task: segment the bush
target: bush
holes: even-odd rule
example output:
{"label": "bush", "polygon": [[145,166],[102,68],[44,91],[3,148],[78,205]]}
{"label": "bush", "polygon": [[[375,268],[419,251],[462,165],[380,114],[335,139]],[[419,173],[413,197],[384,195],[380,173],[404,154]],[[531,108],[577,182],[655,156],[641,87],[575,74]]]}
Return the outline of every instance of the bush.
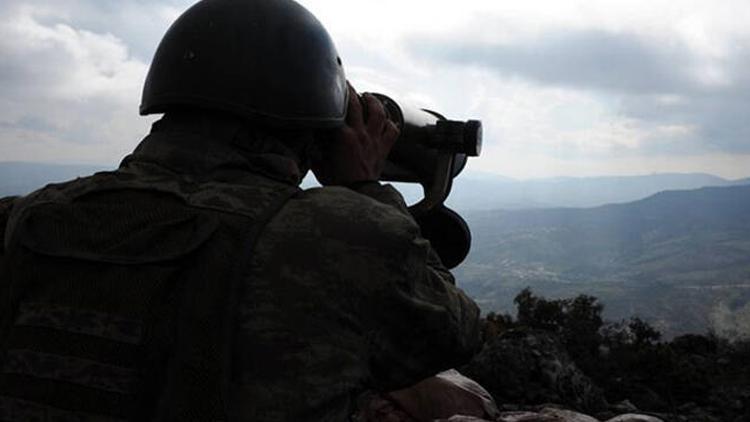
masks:
{"label": "bush", "polygon": [[660,332],[646,321],[636,317],[616,322],[605,323],[602,318],[603,305],[594,296],[580,295],[574,298],[551,300],[536,296],[527,287],[513,299],[517,309],[516,319],[507,314],[489,313],[486,318],[485,335],[488,340],[512,328],[543,330],[556,336],[579,368],[604,390],[608,400],[613,403],[628,399],[643,411],[674,411],[689,402],[710,409],[721,420],[738,420],[737,415],[748,416],[750,404],[750,341],[728,341],[710,333],[706,335],[694,334],[680,336],[669,342],[662,342]]}

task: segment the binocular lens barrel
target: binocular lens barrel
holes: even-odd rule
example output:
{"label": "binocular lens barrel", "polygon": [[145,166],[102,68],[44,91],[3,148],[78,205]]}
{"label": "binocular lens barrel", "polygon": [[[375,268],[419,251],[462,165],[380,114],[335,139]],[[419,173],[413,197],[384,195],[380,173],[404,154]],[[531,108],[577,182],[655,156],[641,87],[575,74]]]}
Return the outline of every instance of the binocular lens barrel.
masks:
{"label": "binocular lens barrel", "polygon": [[457,214],[443,205],[451,189],[453,180],[463,169],[469,156],[477,156],[481,153],[482,141],[482,123],[477,120],[459,121],[449,120],[437,112],[400,105],[389,97],[381,94],[372,94],[383,104],[388,118],[400,128],[400,134],[388,157],[380,180],[417,183],[421,184],[425,195],[421,201],[408,208],[446,266],[451,269],[461,263],[468,254],[471,243],[471,233],[465,221]]}
{"label": "binocular lens barrel", "polygon": [[414,108],[398,103],[389,97],[382,94],[371,94],[381,101],[386,111],[388,118],[396,124],[400,130],[400,134],[389,156],[381,180],[414,183],[428,185],[434,182],[436,177],[436,170],[444,166],[446,156],[452,156],[451,169],[445,169],[451,178],[456,177],[463,169],[469,156],[477,156],[481,153],[482,141],[482,124],[479,120],[458,121],[446,119],[443,115],[430,110]]}
{"label": "binocular lens barrel", "polygon": [[480,155],[482,144],[482,125],[480,120],[459,121],[447,119],[439,113],[430,110],[414,108],[399,104],[391,98],[381,94],[371,94],[379,99],[384,106],[388,118],[397,124],[402,133],[396,143],[417,143],[437,150],[476,157]]}

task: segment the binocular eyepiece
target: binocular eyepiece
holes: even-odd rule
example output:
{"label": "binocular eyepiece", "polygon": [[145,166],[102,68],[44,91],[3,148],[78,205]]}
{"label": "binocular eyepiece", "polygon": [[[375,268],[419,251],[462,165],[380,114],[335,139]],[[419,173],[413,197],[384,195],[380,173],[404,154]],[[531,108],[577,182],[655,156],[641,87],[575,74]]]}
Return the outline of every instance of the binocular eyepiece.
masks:
{"label": "binocular eyepiece", "polygon": [[466,223],[457,213],[445,207],[444,202],[450,193],[453,179],[464,169],[468,157],[480,156],[482,144],[482,125],[480,120],[459,121],[446,119],[442,114],[430,110],[414,108],[398,103],[389,97],[382,94],[372,93],[383,104],[387,117],[396,124],[401,132],[388,157],[381,177],[383,181],[418,183],[422,186],[425,198],[408,208],[422,229],[423,236],[429,240],[446,267],[453,268],[462,262],[470,251],[471,234]]}

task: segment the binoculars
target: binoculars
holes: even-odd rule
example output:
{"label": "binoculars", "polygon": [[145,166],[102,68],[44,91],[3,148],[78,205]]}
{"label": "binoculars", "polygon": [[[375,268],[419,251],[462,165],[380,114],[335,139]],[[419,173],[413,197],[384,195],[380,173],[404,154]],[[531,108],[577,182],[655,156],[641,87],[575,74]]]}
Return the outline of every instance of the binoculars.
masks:
{"label": "binoculars", "polygon": [[396,101],[382,94],[372,93],[384,106],[388,118],[395,123],[401,132],[388,157],[381,177],[383,181],[418,183],[423,187],[424,198],[408,208],[422,230],[422,235],[428,239],[446,267],[453,268],[462,262],[470,250],[471,234],[467,224],[457,213],[446,207],[444,203],[451,191],[453,179],[465,168],[468,157],[480,156],[482,144],[482,123],[478,120],[459,121],[446,119],[442,114],[430,110],[414,108]]}

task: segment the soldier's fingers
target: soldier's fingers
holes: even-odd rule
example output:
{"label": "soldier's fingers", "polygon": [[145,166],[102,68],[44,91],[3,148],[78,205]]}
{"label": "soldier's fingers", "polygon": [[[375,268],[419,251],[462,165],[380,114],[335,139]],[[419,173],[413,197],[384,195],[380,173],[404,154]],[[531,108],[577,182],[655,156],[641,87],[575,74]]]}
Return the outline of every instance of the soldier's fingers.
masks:
{"label": "soldier's fingers", "polygon": [[373,134],[378,134],[382,133],[385,124],[387,120],[385,110],[381,101],[371,94],[365,94],[364,97],[368,111],[367,126],[368,131]]}
{"label": "soldier's fingers", "polygon": [[362,105],[360,102],[360,97],[352,86],[348,83],[349,95],[348,108],[346,118],[346,122],[348,126],[353,127],[360,127],[364,125],[364,120],[363,116]]}

